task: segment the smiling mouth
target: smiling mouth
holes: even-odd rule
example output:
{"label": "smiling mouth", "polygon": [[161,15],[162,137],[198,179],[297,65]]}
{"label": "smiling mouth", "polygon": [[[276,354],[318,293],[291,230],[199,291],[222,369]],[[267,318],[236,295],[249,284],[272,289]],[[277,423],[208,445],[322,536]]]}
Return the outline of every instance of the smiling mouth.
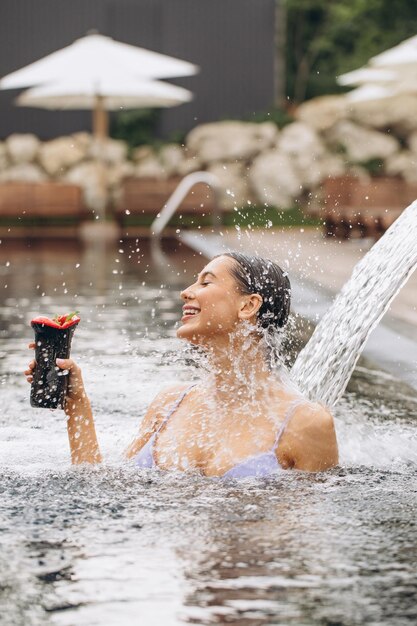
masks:
{"label": "smiling mouth", "polygon": [[183,315],[181,319],[183,320],[188,319],[197,315],[200,313],[200,309],[199,309],[192,307],[186,307],[184,308],[183,309]]}

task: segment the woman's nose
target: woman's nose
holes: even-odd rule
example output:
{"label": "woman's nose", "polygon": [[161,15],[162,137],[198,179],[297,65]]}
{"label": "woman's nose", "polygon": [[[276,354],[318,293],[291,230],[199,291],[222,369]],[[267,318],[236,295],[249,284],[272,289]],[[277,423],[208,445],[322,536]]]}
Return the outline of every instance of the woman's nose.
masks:
{"label": "woman's nose", "polygon": [[191,287],[187,287],[187,288],[180,292],[180,295],[181,299],[186,300],[188,300],[194,298],[194,295],[191,289]]}

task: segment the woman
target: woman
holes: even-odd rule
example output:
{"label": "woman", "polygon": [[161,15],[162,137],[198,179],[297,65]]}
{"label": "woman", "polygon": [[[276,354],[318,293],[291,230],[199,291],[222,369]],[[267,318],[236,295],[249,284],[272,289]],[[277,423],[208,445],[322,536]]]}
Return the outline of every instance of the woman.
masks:
{"label": "woman", "polygon": [[[126,451],[126,457],[141,467],[156,467],[166,470],[197,471],[206,476],[233,478],[271,475],[281,468],[320,471],[336,466],[338,459],[338,449],[332,415],[323,407],[305,400],[294,390],[287,387],[272,366],[274,347],[273,339],[288,319],[290,304],[290,282],[277,265],[268,260],[235,253],[226,253],[210,261],[198,276],[196,282],[182,292],[183,314],[177,336],[201,348],[207,356],[209,371],[206,379],[194,385],[177,385],[160,393],[150,405],[141,424],[139,433]],[[72,463],[99,463],[101,459],[90,403],[85,391],[80,369],[72,359],[57,359],[57,367],[69,371],[69,383],[65,406]],[[31,361],[25,374],[31,383],[35,362]]]}

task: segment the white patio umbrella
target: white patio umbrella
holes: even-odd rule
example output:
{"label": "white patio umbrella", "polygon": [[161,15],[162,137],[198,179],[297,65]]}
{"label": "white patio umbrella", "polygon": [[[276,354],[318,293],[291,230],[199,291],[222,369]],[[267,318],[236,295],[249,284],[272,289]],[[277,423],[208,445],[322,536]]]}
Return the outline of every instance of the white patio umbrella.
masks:
{"label": "white patio umbrella", "polygon": [[337,81],[341,86],[364,85],[371,83],[386,83],[395,80],[396,76],[395,72],[382,69],[371,68],[365,66],[361,68],[344,74],[337,77]]}
{"label": "white patio umbrella", "polygon": [[392,97],[394,95],[391,89],[387,88],[386,86],[375,84],[370,84],[366,85],[362,85],[346,94],[346,97],[349,102],[356,103],[366,102],[376,100]]}
{"label": "white patio umbrella", "polygon": [[[132,91],[126,91],[129,82],[144,81],[141,91],[135,89],[136,107],[159,106],[171,106],[189,101],[191,97],[191,93],[171,85],[159,84],[151,89],[149,79],[191,75],[199,71],[198,67],[188,62],[113,40],[112,38],[97,34],[91,34],[77,40],[72,44],[0,79],[0,89],[8,89],[42,85],[49,88],[49,83],[55,83],[56,91],[36,93],[38,104],[30,104],[24,97],[17,102],[25,106],[39,106],[43,108],[91,108],[94,112],[96,135],[105,136],[108,124],[106,111],[116,108],[117,85],[127,108],[127,94],[133,95]],[[105,103],[107,94],[112,100],[112,104]],[[67,96],[69,105],[62,106]],[[44,97],[43,104],[39,103],[42,94]],[[134,105],[131,99],[129,109]],[[85,102],[90,98],[88,107]]]}
{"label": "white patio umbrella", "polygon": [[337,78],[338,83],[344,86],[360,85],[358,88],[348,93],[346,97],[351,102],[359,103],[389,98],[393,98],[406,94],[417,93],[417,35],[404,41],[398,45],[370,59],[368,64],[359,69],[342,75]]}
{"label": "white patio umbrella", "polygon": [[417,65],[417,35],[405,40],[396,46],[373,57],[369,61],[369,65],[380,68],[390,68],[404,66]]}
{"label": "white patio umbrella", "polygon": [[83,76],[76,78],[72,77],[68,79],[27,90],[16,99],[16,103],[20,106],[62,110],[79,109],[88,109],[93,111],[93,133],[96,138],[104,138],[108,132],[108,122],[107,111],[124,109],[139,108],[169,107],[188,102],[193,98],[192,93],[186,89],[163,82],[140,79],[129,75],[112,74],[110,65],[107,69],[107,76],[101,77],[93,83],[87,77]]}
{"label": "white patio umbrella", "polygon": [[199,71],[198,66],[179,59],[113,40],[112,38],[98,34],[91,34],[76,40],[71,44],[36,61],[23,68],[9,74],[0,80],[0,89],[11,89],[38,85],[53,81],[59,81],[70,76],[87,77],[93,81],[98,77],[102,76],[106,66],[117,66],[121,73],[127,72],[135,76],[146,78],[168,78],[193,75]]}

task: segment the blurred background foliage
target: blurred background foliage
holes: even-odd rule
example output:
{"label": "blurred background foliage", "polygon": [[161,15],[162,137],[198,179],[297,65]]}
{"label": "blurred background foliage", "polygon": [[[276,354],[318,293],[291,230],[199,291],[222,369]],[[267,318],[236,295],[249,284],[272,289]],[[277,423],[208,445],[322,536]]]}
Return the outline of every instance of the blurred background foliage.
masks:
{"label": "blurred background foliage", "polygon": [[110,131],[110,136],[115,139],[120,139],[128,143],[129,148],[142,145],[154,144],[156,141],[156,133],[160,116],[160,109],[135,109],[117,112],[111,116]]}
{"label": "blurred background foliage", "polygon": [[[281,21],[277,33],[281,42],[278,47],[284,57],[280,65],[286,76],[282,86],[285,91],[279,99],[281,104],[263,112],[255,112],[245,119],[254,122],[274,121],[280,128],[293,121],[292,114],[294,107],[305,100],[322,95],[345,91],[336,82],[336,76],[364,65],[371,57],[395,45],[417,33],[417,0],[277,0],[277,20]],[[127,141],[130,147],[146,144],[159,145],[157,128],[160,115],[159,110],[140,110],[136,111],[123,111],[112,116],[111,136]],[[175,143],[184,143],[184,132],[180,130],[169,139]]]}
{"label": "blurred background foliage", "polygon": [[403,40],[417,34],[417,0],[282,0],[286,14],[286,46],[287,97],[290,102],[299,103],[307,99],[329,93],[336,93],[341,91],[336,82],[336,76],[364,65],[369,58],[399,43]]}

